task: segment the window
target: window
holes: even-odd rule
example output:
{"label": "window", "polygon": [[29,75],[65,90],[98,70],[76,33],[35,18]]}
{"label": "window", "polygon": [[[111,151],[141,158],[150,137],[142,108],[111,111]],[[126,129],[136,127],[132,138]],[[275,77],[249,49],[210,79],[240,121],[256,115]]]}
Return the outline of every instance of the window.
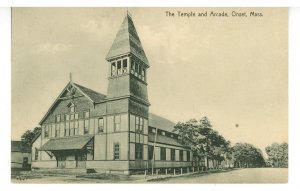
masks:
{"label": "window", "polygon": [[88,134],[89,130],[89,120],[84,120],[84,134]]}
{"label": "window", "polygon": [[139,121],[140,123],[139,118],[137,115],[135,118],[135,129],[137,133],[139,130]]}
{"label": "window", "polygon": [[56,122],[60,122],[61,120],[61,119],[60,115],[56,115]]}
{"label": "window", "polygon": [[166,148],[162,147],[160,149],[160,160],[166,160]]}
{"label": "window", "polygon": [[179,153],[179,161],[183,161],[183,150],[180,150]]}
{"label": "window", "polygon": [[169,137],[174,138],[174,135],[172,134],[169,135],[171,136]]}
{"label": "window", "polygon": [[127,59],[123,59],[123,73],[127,73]]}
{"label": "window", "polygon": [[74,120],[74,114],[70,114],[70,120]]}
{"label": "window", "polygon": [[120,115],[116,115],[115,117],[114,115],[114,131],[117,132],[115,131],[120,131],[120,127],[121,123],[120,125],[121,119],[120,120],[121,116]]}
{"label": "window", "polygon": [[78,113],[75,113],[75,119],[78,119]]}
{"label": "window", "polygon": [[142,80],[145,81],[145,69],[142,69]]}
{"label": "window", "polygon": [[143,131],[143,122],[144,124],[143,118],[140,117],[139,120],[140,121],[139,126],[139,133],[141,133],[142,135]]}
{"label": "window", "polygon": [[47,124],[45,127],[44,133],[44,137],[49,137],[49,126]]}
{"label": "window", "polygon": [[72,104],[70,107],[70,112],[73,113],[75,112],[75,106]]}
{"label": "window", "polygon": [[137,143],[135,145],[135,159],[143,159],[143,144]]}
{"label": "window", "polygon": [[187,151],[187,161],[190,161],[190,151]]}
{"label": "window", "polygon": [[70,136],[70,124],[71,123],[67,122],[65,124],[65,130],[64,135],[66,136]]}
{"label": "window", "polygon": [[120,147],[118,143],[115,143],[114,146],[113,150],[114,148],[114,152],[112,153],[114,153],[113,158],[115,160],[119,160],[120,158]]}
{"label": "window", "polygon": [[78,134],[78,130],[79,122],[77,121],[75,121],[74,126],[74,135],[77,135]]}
{"label": "window", "polygon": [[89,118],[89,113],[90,115],[89,111],[85,111],[84,114],[84,118]]}
{"label": "window", "polygon": [[59,132],[60,132],[59,128],[59,124],[57,124],[55,128],[55,137],[59,137]]}
{"label": "window", "polygon": [[153,159],[154,147],[155,146],[149,145],[148,148],[148,159],[151,160]]}
{"label": "window", "polygon": [[136,132],[142,134],[143,132],[143,118],[136,116],[136,123],[135,124]]}
{"label": "window", "polygon": [[65,120],[68,121],[70,120],[70,115],[69,114],[65,114]]}
{"label": "window", "polygon": [[142,76],[142,68],[143,67],[139,66],[138,75],[138,76],[141,80]]}
{"label": "window", "polygon": [[114,62],[112,62],[111,69],[111,76],[115,76],[116,74],[116,63]]}
{"label": "window", "polygon": [[104,132],[104,122],[103,118],[99,118],[98,121],[98,133],[100,133]]}
{"label": "window", "polygon": [[161,135],[165,136],[166,134],[166,132],[162,131],[161,130]]}
{"label": "window", "polygon": [[74,122],[70,122],[70,136],[76,135],[75,134],[75,129]]}
{"label": "window", "polygon": [[152,128],[152,133],[156,133],[156,129],[154,128]]}
{"label": "window", "polygon": [[120,60],[118,61],[117,62],[117,74],[120,75],[122,74],[121,67],[122,69],[121,64],[121,60]]}
{"label": "window", "polygon": [[175,149],[171,149],[171,161],[175,161]]}
{"label": "window", "polygon": [[38,160],[38,156],[39,152],[38,154],[38,148],[35,148],[35,154],[34,159],[37,160]]}
{"label": "window", "polygon": [[131,73],[134,74],[135,72],[135,64],[134,60],[131,59],[131,64],[130,69],[131,67]]}
{"label": "window", "polygon": [[135,63],[135,71],[134,75],[137,76],[138,76],[138,73],[139,67],[138,63]]}

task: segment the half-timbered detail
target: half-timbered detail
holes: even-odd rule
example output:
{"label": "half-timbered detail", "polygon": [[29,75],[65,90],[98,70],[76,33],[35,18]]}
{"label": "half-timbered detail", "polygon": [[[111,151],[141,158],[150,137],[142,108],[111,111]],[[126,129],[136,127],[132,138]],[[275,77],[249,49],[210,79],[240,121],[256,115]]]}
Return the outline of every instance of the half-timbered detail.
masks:
{"label": "half-timbered detail", "polygon": [[42,129],[40,136],[32,143],[32,168],[40,168],[93,169],[97,171],[117,171],[127,173],[131,171],[164,168],[189,168],[200,163],[193,163],[193,157],[189,149],[179,143],[177,134],[173,132],[174,123],[157,115],[149,113],[149,103],[147,89],[147,71],[150,66],[134,25],[131,16],[126,15],[106,58],[109,67],[107,96],[73,82],[72,77],[40,122]]}

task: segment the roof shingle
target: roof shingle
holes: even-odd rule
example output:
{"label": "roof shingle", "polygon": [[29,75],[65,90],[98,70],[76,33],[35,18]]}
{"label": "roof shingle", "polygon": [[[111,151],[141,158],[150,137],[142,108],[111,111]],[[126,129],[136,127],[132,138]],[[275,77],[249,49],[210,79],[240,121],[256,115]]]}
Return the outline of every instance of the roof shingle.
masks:
{"label": "roof shingle", "polygon": [[130,53],[134,55],[142,61],[148,66],[149,66],[148,60],[145,53],[138,35],[133,22],[130,16],[126,15],[120,28],[110,49],[106,57],[106,59],[114,58],[115,57]]}
{"label": "roof shingle", "polygon": [[149,126],[152,127],[160,129],[165,131],[172,132],[173,132],[175,124],[174,122],[173,124],[173,122],[169,120],[152,113],[149,113]]}
{"label": "roof shingle", "polygon": [[102,101],[106,98],[106,95],[100,93],[88,88],[78,84],[74,83],[75,85],[76,86],[84,93],[89,97],[96,103],[98,103]]}

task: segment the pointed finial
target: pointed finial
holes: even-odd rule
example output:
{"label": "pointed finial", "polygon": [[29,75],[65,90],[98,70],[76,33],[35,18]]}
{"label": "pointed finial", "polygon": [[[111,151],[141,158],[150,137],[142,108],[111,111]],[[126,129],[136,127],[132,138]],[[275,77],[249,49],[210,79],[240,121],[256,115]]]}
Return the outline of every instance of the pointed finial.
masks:
{"label": "pointed finial", "polygon": [[73,83],[72,77],[72,73],[70,73],[70,83]]}
{"label": "pointed finial", "polygon": [[130,8],[126,7],[126,16],[132,17],[131,12],[130,14],[129,9]]}

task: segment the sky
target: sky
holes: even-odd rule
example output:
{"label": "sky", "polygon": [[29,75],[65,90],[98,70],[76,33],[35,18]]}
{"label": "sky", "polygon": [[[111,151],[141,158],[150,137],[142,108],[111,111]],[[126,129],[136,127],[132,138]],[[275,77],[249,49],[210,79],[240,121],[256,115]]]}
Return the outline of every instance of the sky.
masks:
{"label": "sky", "polygon": [[[192,118],[199,119],[205,116],[209,118],[215,129],[233,144],[237,142],[245,142],[250,143],[262,149],[274,142],[288,142],[288,10],[280,8],[249,9],[237,8],[129,8],[139,36],[150,64],[148,71],[148,95],[151,105],[149,111],[169,119],[174,122],[186,121]],[[126,13],[126,8],[13,8],[12,13],[12,140],[18,140],[25,131],[36,126],[65,86],[69,81],[69,74],[71,71],[75,82],[102,93],[107,94],[108,76],[108,63],[104,60]],[[230,16],[232,11],[241,12],[247,12],[248,17],[177,17],[177,11],[186,12],[228,12]],[[263,12],[263,17],[249,17],[249,11]],[[167,17],[165,11],[175,12],[175,17]]]}

